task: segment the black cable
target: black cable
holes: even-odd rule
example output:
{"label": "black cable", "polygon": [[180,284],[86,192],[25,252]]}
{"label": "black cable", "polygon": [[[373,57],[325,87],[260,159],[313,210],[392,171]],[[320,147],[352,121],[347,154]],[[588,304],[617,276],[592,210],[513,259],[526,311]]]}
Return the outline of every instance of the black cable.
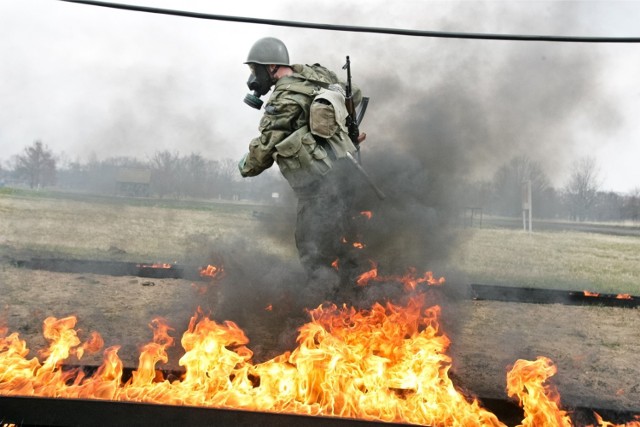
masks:
{"label": "black cable", "polygon": [[60,0],[60,1],[127,10],[211,20],[259,24],[277,26],[317,29],[334,31],[374,33],[409,36],[443,38],[493,40],[526,41],[565,42],[590,43],[640,43],[640,37],[591,37],[569,36],[529,35],[470,33],[433,31],[372,27],[326,24],[255,18],[201,13],[114,3],[89,0]]}

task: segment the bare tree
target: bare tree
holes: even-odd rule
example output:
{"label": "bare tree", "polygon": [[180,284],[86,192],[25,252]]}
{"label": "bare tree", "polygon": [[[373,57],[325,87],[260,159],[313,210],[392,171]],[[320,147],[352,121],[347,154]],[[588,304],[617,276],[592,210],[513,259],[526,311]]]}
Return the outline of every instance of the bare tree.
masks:
{"label": "bare tree", "polygon": [[524,155],[515,157],[510,161],[502,166],[496,173],[493,178],[493,205],[497,213],[512,216],[516,216],[521,213],[522,205],[522,185],[524,182],[531,181],[532,189],[532,197],[537,200],[540,200],[550,187],[549,180],[540,164]]}
{"label": "bare tree", "polygon": [[161,198],[166,195],[177,193],[177,177],[180,160],[178,155],[165,150],[156,152],[150,160],[150,164],[152,171],[152,184],[156,192]]}
{"label": "bare tree", "polygon": [[601,181],[599,168],[596,161],[593,157],[587,156],[574,161],[568,183],[564,186],[564,195],[570,218],[574,220],[582,221],[586,220],[596,200],[598,192],[601,186]]}
{"label": "bare tree", "polygon": [[206,161],[200,154],[193,153],[188,156],[181,158],[179,162],[179,173],[178,173],[180,193],[187,196],[196,197],[204,197],[206,194],[207,185],[206,178]]}
{"label": "bare tree", "polygon": [[631,190],[626,199],[624,207],[624,218],[630,219],[634,222],[638,222],[640,219],[640,185]]}
{"label": "bare tree", "polygon": [[229,199],[236,195],[237,195],[237,188],[240,177],[238,170],[237,161],[227,158],[219,160],[214,160],[209,163],[209,178],[211,182],[210,192],[212,197],[219,197]]}
{"label": "bare tree", "polygon": [[18,176],[25,179],[31,188],[38,188],[54,184],[56,176],[56,162],[51,151],[41,141],[37,140],[30,146],[25,147],[23,155],[16,155],[16,161],[15,170]]}

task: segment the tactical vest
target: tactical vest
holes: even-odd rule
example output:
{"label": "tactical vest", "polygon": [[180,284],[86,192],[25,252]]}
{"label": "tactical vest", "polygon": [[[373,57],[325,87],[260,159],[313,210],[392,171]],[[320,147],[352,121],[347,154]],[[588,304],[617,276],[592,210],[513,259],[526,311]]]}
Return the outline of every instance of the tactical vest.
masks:
{"label": "tactical vest", "polygon": [[345,104],[345,97],[338,85],[333,85],[323,82],[306,80],[282,85],[273,91],[287,91],[293,93],[290,98],[299,104],[307,116],[307,123],[280,142],[275,147],[274,159],[278,165],[283,175],[294,189],[304,187],[312,183],[331,170],[334,159],[344,158],[348,152],[353,153],[357,149],[349,138],[346,123],[346,119],[348,115]]}

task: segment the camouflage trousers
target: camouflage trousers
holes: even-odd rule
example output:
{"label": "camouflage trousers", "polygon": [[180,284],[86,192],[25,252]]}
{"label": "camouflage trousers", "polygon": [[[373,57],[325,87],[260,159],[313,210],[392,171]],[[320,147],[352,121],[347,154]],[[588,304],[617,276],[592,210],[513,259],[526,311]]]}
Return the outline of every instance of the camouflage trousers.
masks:
{"label": "camouflage trousers", "polygon": [[343,286],[351,280],[358,262],[353,244],[357,235],[354,222],[355,211],[353,206],[354,194],[347,173],[352,172],[345,168],[345,164],[338,161],[331,172],[325,176],[314,186],[303,192],[298,192],[297,222],[296,224],[295,239],[301,263],[312,281],[316,276],[328,277],[327,269],[332,269],[337,277],[338,286]]}

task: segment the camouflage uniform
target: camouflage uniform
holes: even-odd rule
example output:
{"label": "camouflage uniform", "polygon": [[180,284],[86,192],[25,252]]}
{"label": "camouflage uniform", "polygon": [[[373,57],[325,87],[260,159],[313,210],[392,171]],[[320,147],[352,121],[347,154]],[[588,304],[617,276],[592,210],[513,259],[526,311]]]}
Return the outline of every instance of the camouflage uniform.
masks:
{"label": "camouflage uniform", "polygon": [[[352,153],[356,151],[343,124],[337,127],[335,134],[326,138],[315,136],[309,130],[309,114],[312,102],[318,93],[331,84],[344,85],[333,72],[318,64],[310,65],[292,65],[295,74],[278,79],[267,104],[259,126],[261,135],[250,142],[249,151],[241,161],[239,165],[242,176],[255,176],[276,163],[298,197],[297,221],[295,234],[296,244],[302,264],[311,276],[318,269],[329,267],[337,258],[342,268],[353,262],[342,240],[350,241],[353,193],[352,182],[353,169],[345,157],[346,152]],[[361,93],[357,88],[353,93],[356,104],[361,101]]]}

